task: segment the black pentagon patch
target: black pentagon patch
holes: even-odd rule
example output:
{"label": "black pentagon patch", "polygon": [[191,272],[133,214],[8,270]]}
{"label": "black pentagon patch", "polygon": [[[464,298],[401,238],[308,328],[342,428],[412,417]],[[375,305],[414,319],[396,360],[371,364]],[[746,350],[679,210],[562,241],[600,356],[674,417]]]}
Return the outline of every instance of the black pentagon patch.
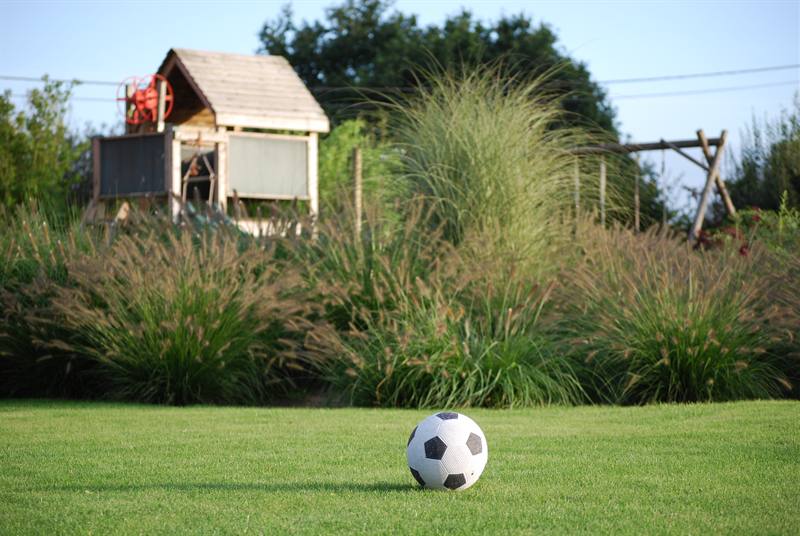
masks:
{"label": "black pentagon patch", "polygon": [[466,442],[467,446],[472,454],[475,455],[482,453],[482,443],[481,439],[478,435],[474,433],[470,433],[469,437]]}
{"label": "black pentagon patch", "polygon": [[441,460],[447,448],[446,444],[437,436],[429,440],[424,443],[426,458],[431,459],[437,460]]}
{"label": "black pentagon patch", "polygon": [[412,468],[409,468],[411,472],[412,475],[419,484],[423,487],[425,486],[425,483],[418,471]]}
{"label": "black pentagon patch", "polygon": [[449,412],[444,412],[437,414],[437,418],[438,417],[443,420],[450,420],[459,418],[457,413]]}
{"label": "black pentagon patch", "polygon": [[407,446],[411,444],[410,443],[414,437],[417,429],[417,427],[415,427],[412,431],[409,437],[407,444]]}
{"label": "black pentagon patch", "polygon": [[462,474],[449,474],[443,484],[448,489],[454,490],[464,485],[466,482],[465,476]]}

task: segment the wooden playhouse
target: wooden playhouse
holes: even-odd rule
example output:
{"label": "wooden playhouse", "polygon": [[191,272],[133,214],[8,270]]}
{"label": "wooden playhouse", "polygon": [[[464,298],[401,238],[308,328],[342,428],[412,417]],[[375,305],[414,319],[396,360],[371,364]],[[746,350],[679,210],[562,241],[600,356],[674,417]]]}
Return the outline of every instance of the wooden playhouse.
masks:
{"label": "wooden playhouse", "polygon": [[[145,197],[168,201],[173,219],[178,217],[188,198],[199,197],[225,211],[231,199],[280,200],[295,199],[307,202],[312,218],[318,211],[317,163],[318,135],[329,131],[329,122],[322,109],[286,60],[278,56],[253,56],[171,48],[148,87],[136,82],[121,85],[124,93],[118,100],[126,117],[126,134],[93,139],[93,204],[100,207],[108,200]],[[238,220],[243,229],[255,231],[258,223],[252,220]]]}

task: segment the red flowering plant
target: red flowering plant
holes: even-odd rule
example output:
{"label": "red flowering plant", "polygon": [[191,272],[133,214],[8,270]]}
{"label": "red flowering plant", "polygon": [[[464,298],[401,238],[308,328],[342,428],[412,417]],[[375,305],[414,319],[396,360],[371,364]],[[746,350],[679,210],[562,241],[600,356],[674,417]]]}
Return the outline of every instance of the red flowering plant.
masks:
{"label": "red flowering plant", "polygon": [[742,256],[747,256],[751,250],[754,242],[758,242],[779,257],[795,255],[800,255],[800,210],[788,206],[788,198],[785,193],[782,197],[781,207],[776,211],[766,210],[754,206],[739,210],[734,218],[726,225],[698,237],[697,247],[706,248],[727,245],[736,246]]}

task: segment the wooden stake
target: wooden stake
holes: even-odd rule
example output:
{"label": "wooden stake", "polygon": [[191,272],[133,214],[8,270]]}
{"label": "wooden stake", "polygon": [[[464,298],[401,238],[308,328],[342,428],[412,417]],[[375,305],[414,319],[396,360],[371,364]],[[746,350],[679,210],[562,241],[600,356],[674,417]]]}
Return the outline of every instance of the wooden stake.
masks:
{"label": "wooden stake", "polygon": [[580,178],[579,161],[576,157],[574,168],[574,199],[576,217],[578,215],[580,206]]}
{"label": "wooden stake", "polygon": [[94,137],[92,140],[92,161],[93,169],[92,167],[93,189],[92,200],[95,202],[99,201],[101,190],[101,141],[99,137]]}
{"label": "wooden stake", "polygon": [[640,162],[639,155],[636,153],[635,158],[636,166],[634,188],[634,232],[638,233],[640,230],[640,203],[639,182]]}
{"label": "wooden stake", "polygon": [[126,95],[125,120],[125,133],[128,134],[134,132],[135,126],[127,122],[130,113],[131,115],[131,107],[130,103],[134,94],[136,90],[135,86],[132,84],[126,84]]}
{"label": "wooden stake", "polygon": [[696,241],[699,235],[704,221],[707,203],[713,186],[715,181],[715,176],[718,174],[727,137],[727,131],[723,130],[720,139],[720,143],[713,157],[702,194],[694,221],[688,237],[690,241]]}
{"label": "wooden stake", "polygon": [[360,241],[362,222],[362,155],[359,147],[355,147],[353,150],[353,167],[354,189],[354,202],[355,218],[354,235],[356,242]]}
{"label": "wooden stake", "polygon": [[[719,173],[715,174],[715,182],[724,203],[726,210],[731,217],[735,216],[736,211],[728,192],[724,182]],[[713,160],[713,157],[710,151],[709,143],[702,129],[698,129],[697,134],[698,138],[701,144],[701,148],[708,163],[711,164]]]}
{"label": "wooden stake", "polygon": [[605,156],[601,156],[600,167],[600,185],[599,198],[600,210],[601,226],[605,227],[606,219],[605,205],[606,183],[606,167]]}
{"label": "wooden stake", "polygon": [[[659,182],[663,183],[665,175],[665,153],[662,149],[662,154],[661,167],[659,175]],[[665,201],[662,204],[662,223],[661,221],[662,229],[666,228],[667,220],[667,206]]]}

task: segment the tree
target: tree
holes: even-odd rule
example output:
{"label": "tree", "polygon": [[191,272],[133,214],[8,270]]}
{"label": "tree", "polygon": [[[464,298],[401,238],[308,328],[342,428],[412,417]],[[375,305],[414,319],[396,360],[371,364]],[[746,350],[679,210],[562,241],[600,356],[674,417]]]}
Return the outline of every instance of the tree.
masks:
{"label": "tree", "polygon": [[80,181],[80,174],[76,166],[82,154],[86,152],[89,143],[70,132],[64,121],[73,84],[49,81],[45,76],[43,88],[31,90],[28,96],[28,110],[18,111],[11,101],[10,92],[0,95],[0,204],[9,207],[31,199],[50,204],[57,208],[65,205],[72,186]]}
{"label": "tree", "polygon": [[[603,129],[610,140],[618,139],[614,111],[604,90],[594,81],[585,65],[571,58],[559,48],[557,34],[545,23],[537,23],[523,15],[505,16],[493,23],[483,23],[466,10],[447,18],[442,25],[419,26],[415,16],[393,10],[389,0],[346,0],[326,10],[325,21],[295,23],[290,6],[286,5],[275,19],[265,23],[260,31],[261,52],[286,57],[336,125],[369,111],[375,126],[380,121],[364,97],[380,101],[384,95],[411,92],[417,85],[426,83],[426,75],[444,69],[457,70],[464,67],[502,62],[507,76],[522,80],[549,72],[548,91],[563,96],[562,105],[570,124]],[[647,224],[661,221],[665,198],[644,170],[639,172],[642,223]],[[633,181],[637,173],[635,162],[630,158],[619,159],[615,173],[609,175],[609,185],[615,187],[625,199],[632,199]],[[623,222],[631,219],[631,214],[625,211],[618,216]]]}
{"label": "tree", "polygon": [[592,80],[585,65],[571,58],[557,47],[557,34],[545,23],[536,24],[524,15],[507,16],[494,23],[484,24],[466,10],[446,19],[442,26],[421,27],[414,16],[390,10],[392,2],[385,0],[345,0],[342,4],[326,9],[326,22],[294,23],[290,6],[285,6],[278,17],[264,24],[260,33],[261,46],[259,52],[285,56],[336,123],[363,109],[363,94],[366,90],[374,98],[382,93],[412,91],[417,82],[424,83],[424,74],[442,68],[456,68],[478,63],[506,62],[509,76],[529,77],[555,69],[550,84],[555,93],[567,95],[563,102],[564,108],[574,114],[573,121],[601,128],[616,135],[613,110],[603,89]]}
{"label": "tree", "polygon": [[735,206],[740,207],[754,206],[764,209],[778,210],[784,191],[787,207],[800,208],[800,92],[795,98],[793,111],[784,111],[776,120],[760,122],[754,119],[752,125],[745,133],[743,147],[734,168],[733,177],[729,182],[730,195]]}

